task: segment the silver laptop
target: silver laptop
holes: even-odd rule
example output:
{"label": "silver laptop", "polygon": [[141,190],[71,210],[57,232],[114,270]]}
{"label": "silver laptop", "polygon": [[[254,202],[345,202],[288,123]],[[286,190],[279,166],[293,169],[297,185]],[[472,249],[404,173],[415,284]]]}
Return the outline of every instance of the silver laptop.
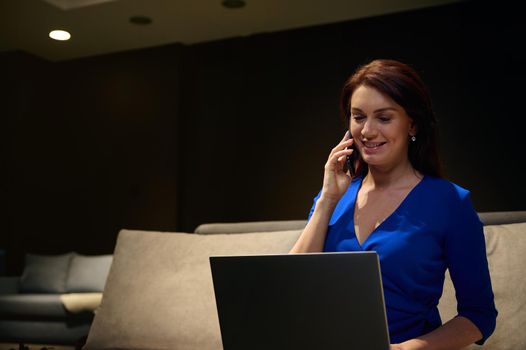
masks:
{"label": "silver laptop", "polygon": [[389,340],[378,255],[374,252],[345,252],[341,253],[326,253],[238,256],[214,256],[210,258],[216,302],[224,350],[310,350],[354,350],[389,350]]}

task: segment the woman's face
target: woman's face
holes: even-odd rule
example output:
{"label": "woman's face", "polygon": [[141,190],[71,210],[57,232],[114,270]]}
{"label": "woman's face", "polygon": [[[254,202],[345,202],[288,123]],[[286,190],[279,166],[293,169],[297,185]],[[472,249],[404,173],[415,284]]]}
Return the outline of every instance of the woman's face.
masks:
{"label": "woman's face", "polygon": [[356,146],[365,162],[370,166],[377,166],[391,168],[406,161],[408,157],[408,145],[410,141],[410,137],[416,133],[416,129],[412,120],[406,113],[404,109],[388,96],[371,87],[362,85],[353,92],[350,101],[351,116],[350,121],[350,130]]}

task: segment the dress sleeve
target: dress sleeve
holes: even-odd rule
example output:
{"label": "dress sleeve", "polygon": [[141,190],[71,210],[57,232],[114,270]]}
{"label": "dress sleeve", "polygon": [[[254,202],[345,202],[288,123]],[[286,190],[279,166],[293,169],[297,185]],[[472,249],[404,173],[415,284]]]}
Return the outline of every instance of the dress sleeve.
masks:
{"label": "dress sleeve", "polygon": [[445,242],[446,259],[451,277],[456,293],[458,316],[466,317],[478,327],[483,337],[475,343],[481,346],[493,332],[496,325],[496,318],[498,313],[495,307],[494,298],[488,266],[484,236],[482,224],[471,202],[469,192],[466,191],[463,197],[455,208],[450,223]]}

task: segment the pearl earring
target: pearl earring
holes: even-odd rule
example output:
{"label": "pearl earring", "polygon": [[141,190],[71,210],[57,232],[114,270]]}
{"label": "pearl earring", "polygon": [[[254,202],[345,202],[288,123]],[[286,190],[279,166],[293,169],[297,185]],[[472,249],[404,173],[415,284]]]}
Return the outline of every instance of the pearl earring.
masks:
{"label": "pearl earring", "polygon": [[412,135],[414,136],[411,136],[411,141],[415,142],[416,140],[416,136]]}

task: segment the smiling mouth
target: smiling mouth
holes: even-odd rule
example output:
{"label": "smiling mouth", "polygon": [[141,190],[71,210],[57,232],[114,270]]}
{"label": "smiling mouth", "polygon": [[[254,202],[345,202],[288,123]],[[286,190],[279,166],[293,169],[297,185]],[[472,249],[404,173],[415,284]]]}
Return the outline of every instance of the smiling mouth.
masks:
{"label": "smiling mouth", "polygon": [[376,149],[380,147],[386,143],[387,142],[363,142],[364,147],[370,149]]}

